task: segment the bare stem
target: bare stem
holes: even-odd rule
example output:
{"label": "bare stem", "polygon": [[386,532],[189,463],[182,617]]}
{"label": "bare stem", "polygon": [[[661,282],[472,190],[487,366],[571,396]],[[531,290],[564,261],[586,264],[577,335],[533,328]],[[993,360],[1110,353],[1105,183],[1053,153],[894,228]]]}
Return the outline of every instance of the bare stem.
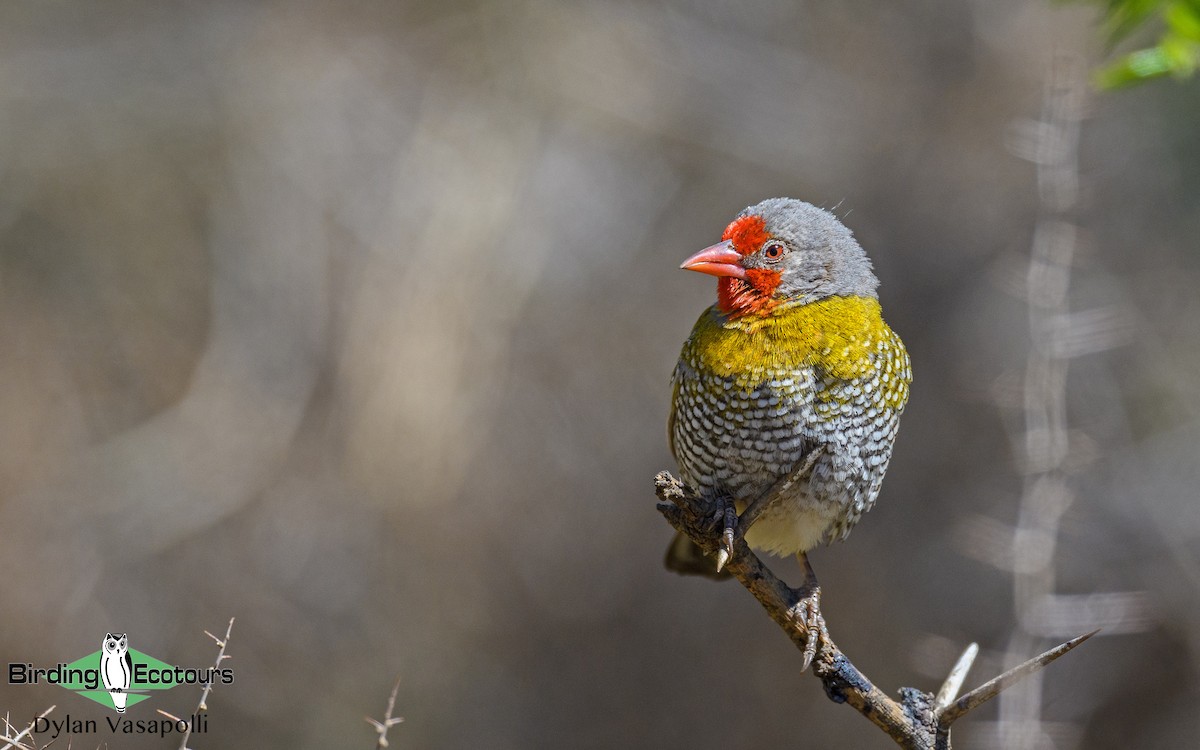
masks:
{"label": "bare stem", "polygon": [[992,679],[946,706],[939,714],[939,720],[947,726],[968,712],[994,697],[1006,688],[1035,673],[1096,634],[1098,630],[1077,637],[1053,648],[1015,667]]}
{"label": "bare stem", "polygon": [[[212,679],[205,682],[197,708],[191,720],[187,721],[187,727],[181,740],[179,750],[188,750],[187,743],[193,728],[193,723],[199,716],[201,712],[207,711],[207,700],[213,688]],[[219,638],[208,631],[204,631],[219,647],[217,657],[214,663],[214,670],[219,670],[223,661],[232,657],[225,654],[230,637],[234,621],[232,617],[228,624],[227,630],[223,638]],[[175,721],[184,721],[160,709],[159,713]]]}
{"label": "bare stem", "polygon": [[44,711],[22,731],[15,735],[9,737],[9,733],[14,728],[5,718],[6,730],[5,736],[0,737],[0,741],[7,743],[0,750],[8,750],[11,748],[23,749],[29,747],[21,742],[27,735],[30,735],[36,724],[36,719],[43,719],[53,711],[57,707],[53,705]]}
{"label": "bare stem", "polygon": [[[890,736],[901,747],[916,750],[950,750],[950,724],[1007,687],[1042,668],[1089,637],[1088,633],[1009,671],[954,701],[978,650],[974,643],[965,651],[939,692],[939,697],[911,688],[901,688],[899,701],[884,693],[856,668],[825,631],[820,633],[813,669],[831,701],[848,704]],[[656,493],[663,502],[658,507],[670,524],[714,557],[720,549],[730,554],[725,568],[750,592],[803,653],[810,643],[809,622],[798,605],[810,591],[787,587],[749,548],[739,532],[729,549],[724,527],[714,509],[728,504],[702,496],[665,471],[655,477]]]}
{"label": "bare stem", "polygon": [[979,648],[977,643],[971,643],[964,651],[936,695],[934,702],[934,712],[940,712],[956,698],[968,673],[978,654]]}
{"label": "bare stem", "polygon": [[393,717],[394,709],[400,682],[398,678],[389,696],[385,715],[383,720],[379,721],[369,717],[365,717],[366,721],[374,727],[378,735],[376,749],[380,750],[389,747],[388,732],[392,726],[403,722],[403,717]]}

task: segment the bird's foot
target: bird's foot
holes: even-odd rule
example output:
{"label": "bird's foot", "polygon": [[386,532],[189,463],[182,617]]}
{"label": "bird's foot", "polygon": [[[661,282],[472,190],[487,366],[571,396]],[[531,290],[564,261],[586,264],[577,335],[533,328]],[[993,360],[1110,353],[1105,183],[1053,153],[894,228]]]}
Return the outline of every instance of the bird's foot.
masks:
{"label": "bird's foot", "polygon": [[779,478],[773,485],[747,505],[740,517],[727,497],[722,498],[722,507],[718,508],[713,518],[723,526],[721,541],[716,554],[716,568],[719,573],[732,556],[735,537],[743,538],[751,526],[765,513],[780,501],[781,497],[796,484],[809,476],[816,462],[824,452],[824,446],[817,446],[808,452],[803,461],[790,472]]}
{"label": "bird's foot", "polygon": [[805,631],[806,639],[801,668],[801,673],[808,669],[819,650],[829,643],[829,634],[820,608],[821,588],[805,552],[798,552],[797,559],[805,571],[805,581],[802,588],[796,593],[800,596],[790,610],[795,621],[801,625]]}
{"label": "bird's foot", "polygon": [[820,608],[821,591],[819,586],[815,586],[810,589],[806,587],[805,594],[790,608],[793,619],[805,629],[806,639],[801,666],[801,672],[806,671],[812,663],[818,652],[822,648],[829,642],[828,630]]}
{"label": "bird's foot", "polygon": [[727,579],[731,575],[723,569],[732,557],[736,542],[737,515],[733,500],[726,492],[719,490],[700,493],[664,471],[655,478],[657,494],[662,501],[657,508],[679,532],[668,549],[665,564],[668,569],[687,575],[699,575],[719,579]]}
{"label": "bird's foot", "polygon": [[738,528],[739,522],[738,516],[732,502],[726,501],[720,509],[714,515],[715,522],[720,525],[722,531],[715,559],[716,571],[720,573],[733,555],[733,546],[735,542],[735,534]]}

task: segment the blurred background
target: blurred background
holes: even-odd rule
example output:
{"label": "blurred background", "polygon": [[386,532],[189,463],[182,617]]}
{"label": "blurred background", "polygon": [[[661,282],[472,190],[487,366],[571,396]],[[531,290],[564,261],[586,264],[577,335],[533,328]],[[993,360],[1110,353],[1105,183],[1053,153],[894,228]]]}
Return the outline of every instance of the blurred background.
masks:
{"label": "blurred background", "polygon": [[[1107,631],[1051,668],[1042,684],[964,721],[955,731],[961,747],[1185,747],[1200,733],[1200,293],[1200,88],[1168,81],[1087,97],[1079,113],[1078,196],[1060,211],[1072,236],[1056,267],[1060,305],[1092,327],[1049,392],[1067,449],[1038,466],[1029,381],[1041,350],[1029,296],[1048,207],[1025,141],[1038,134],[1056,56],[1080,60],[1081,78],[1102,56],[1094,11],[1046,2],[603,2],[31,2],[0,7],[0,643],[5,659],[49,666],[95,651],[104,632],[128,631],[132,648],[187,667],[212,663],[211,632],[237,617],[229,649],[237,681],[211,697],[209,729],[192,747],[370,747],[391,686],[400,677],[393,747],[891,747],[886,737],[850,709],[830,704],[788,640],[740,587],[672,576],[659,563],[671,531],[655,510],[652,475],[674,465],[665,442],[669,373],[696,316],[715,299],[713,280],[676,268],[746,205],[783,194],[835,209],[875,259],[886,318],[908,343],[917,379],[881,500],[845,543],[813,553],[833,638],[871,679],[892,694],[903,684],[934,691],[966,642],[984,649],[968,688],[997,673],[1021,649],[1032,653],[1102,624]],[[3,685],[1,706],[17,725],[55,703],[55,716],[103,717],[96,706],[53,687]],[[200,691],[181,686],[130,712],[190,714]],[[171,747],[179,740],[76,736],[80,746]],[[795,583],[801,573],[788,558],[774,567]]]}

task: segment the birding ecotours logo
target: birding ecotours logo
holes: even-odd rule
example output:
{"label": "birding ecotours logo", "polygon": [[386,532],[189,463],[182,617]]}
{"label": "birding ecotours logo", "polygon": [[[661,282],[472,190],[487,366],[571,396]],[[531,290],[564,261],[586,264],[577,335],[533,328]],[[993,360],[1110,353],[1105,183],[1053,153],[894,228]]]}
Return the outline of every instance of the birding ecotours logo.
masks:
{"label": "birding ecotours logo", "polygon": [[50,668],[40,668],[28,663],[12,662],[8,664],[8,684],[54,684],[123,714],[127,708],[178,685],[201,685],[211,682],[229,684],[233,682],[232,668],[216,668],[187,669],[167,663],[130,647],[128,633],[106,633],[99,650],[68,663],[60,663]]}

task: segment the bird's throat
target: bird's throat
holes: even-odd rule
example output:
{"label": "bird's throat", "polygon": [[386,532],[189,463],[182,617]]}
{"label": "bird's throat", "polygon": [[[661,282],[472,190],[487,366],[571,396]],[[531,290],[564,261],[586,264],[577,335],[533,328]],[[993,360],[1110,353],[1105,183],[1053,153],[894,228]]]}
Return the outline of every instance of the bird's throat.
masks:
{"label": "bird's throat", "polygon": [[750,269],[745,280],[734,277],[721,277],[718,281],[718,308],[726,315],[733,318],[754,314],[765,314],[771,311],[779,302],[773,295],[779,283],[780,276],[778,272],[761,269]]}

